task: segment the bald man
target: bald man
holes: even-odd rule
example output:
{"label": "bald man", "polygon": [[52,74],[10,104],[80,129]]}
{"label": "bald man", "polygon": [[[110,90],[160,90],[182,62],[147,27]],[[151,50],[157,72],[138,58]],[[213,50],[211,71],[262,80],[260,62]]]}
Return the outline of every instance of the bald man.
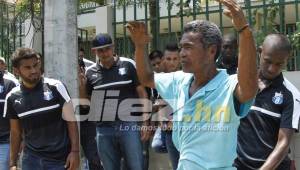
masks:
{"label": "bald man", "polygon": [[238,170],[250,170],[254,169],[267,170],[290,170],[290,159],[288,156],[290,142],[295,131],[298,130],[300,110],[300,95],[298,90],[287,80],[282,76],[282,70],[286,65],[291,52],[291,45],[287,37],[280,34],[271,34],[266,37],[260,50],[259,80],[258,82],[259,90],[254,103],[246,117],[242,118],[238,130],[238,141],[237,152],[238,156],[235,161],[235,165]]}

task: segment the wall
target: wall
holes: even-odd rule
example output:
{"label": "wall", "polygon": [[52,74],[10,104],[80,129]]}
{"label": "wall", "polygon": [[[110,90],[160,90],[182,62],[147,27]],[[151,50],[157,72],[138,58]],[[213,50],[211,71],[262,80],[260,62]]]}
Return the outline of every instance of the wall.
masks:
{"label": "wall", "polygon": [[[294,138],[291,145],[291,154],[290,154],[293,160],[294,158],[296,165],[297,169],[300,169],[300,134],[298,133],[297,132],[294,136]],[[287,79],[291,82],[299,89],[300,89],[300,71],[296,71],[292,72],[285,72],[284,75]]]}

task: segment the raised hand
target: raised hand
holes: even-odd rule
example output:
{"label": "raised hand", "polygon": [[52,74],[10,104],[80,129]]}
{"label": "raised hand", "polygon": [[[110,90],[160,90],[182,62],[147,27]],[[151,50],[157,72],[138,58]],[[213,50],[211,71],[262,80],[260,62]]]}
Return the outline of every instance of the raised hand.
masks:
{"label": "raised hand", "polygon": [[129,21],[127,25],[126,23],[126,27],[129,31],[131,35],[130,36],[132,40],[136,47],[137,46],[143,46],[147,45],[150,41],[151,39],[147,32],[146,25],[142,22],[135,21],[131,21],[130,23]]}
{"label": "raised hand", "polygon": [[242,8],[241,7],[236,1],[237,0],[215,0],[221,3],[227,7],[227,9],[224,9],[223,13],[227,16],[232,19],[233,26],[234,26],[237,31],[243,30],[242,29],[246,26],[248,26],[248,24],[243,12]]}

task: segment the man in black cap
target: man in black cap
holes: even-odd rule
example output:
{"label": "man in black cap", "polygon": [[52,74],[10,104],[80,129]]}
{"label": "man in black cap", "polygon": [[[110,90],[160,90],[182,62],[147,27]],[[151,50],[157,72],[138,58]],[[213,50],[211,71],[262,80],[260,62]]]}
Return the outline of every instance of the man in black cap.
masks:
{"label": "man in black cap", "polygon": [[[97,146],[95,138],[96,136],[96,129],[95,122],[94,122],[86,120],[80,122],[80,140],[83,151],[87,161],[85,162],[89,170],[103,170],[97,150]],[[85,72],[87,68],[91,66],[96,63],[89,60],[85,59],[84,50],[82,47],[79,51],[78,56],[79,61],[78,59],[79,66],[83,73],[84,72]],[[83,104],[79,106],[80,110],[80,114],[83,116],[87,116],[89,107],[90,106]]]}
{"label": "man in black cap", "polygon": [[[147,97],[144,87],[139,84],[135,67],[135,62],[132,60],[127,58],[114,56],[113,45],[111,37],[107,34],[99,34],[94,38],[92,51],[97,54],[97,62],[86,70],[86,79],[82,76],[82,81],[86,83],[85,88],[81,86],[81,98],[91,98],[92,95],[90,114],[94,114],[97,118],[96,137],[98,152],[105,169],[111,170],[120,169],[120,160],[123,158],[128,169],[143,170],[143,156],[141,139],[145,140],[149,138],[149,133],[141,133],[137,128],[137,120],[133,117],[142,118],[141,114],[131,111],[132,107],[128,105],[123,105],[123,101],[136,100],[140,97]],[[97,107],[101,104],[100,111],[94,108],[93,103],[97,103]],[[94,93],[103,94],[103,96],[94,98]],[[94,112],[91,110],[97,110]]]}

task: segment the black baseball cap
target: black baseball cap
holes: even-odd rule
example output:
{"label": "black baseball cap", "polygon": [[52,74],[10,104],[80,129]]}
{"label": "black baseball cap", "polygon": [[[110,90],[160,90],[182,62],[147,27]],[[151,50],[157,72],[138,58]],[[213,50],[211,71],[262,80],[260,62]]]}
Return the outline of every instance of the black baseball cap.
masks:
{"label": "black baseball cap", "polygon": [[113,44],[111,37],[109,34],[99,33],[101,34],[97,34],[93,40],[92,43],[92,49],[96,49],[103,48],[110,46],[114,45]]}

